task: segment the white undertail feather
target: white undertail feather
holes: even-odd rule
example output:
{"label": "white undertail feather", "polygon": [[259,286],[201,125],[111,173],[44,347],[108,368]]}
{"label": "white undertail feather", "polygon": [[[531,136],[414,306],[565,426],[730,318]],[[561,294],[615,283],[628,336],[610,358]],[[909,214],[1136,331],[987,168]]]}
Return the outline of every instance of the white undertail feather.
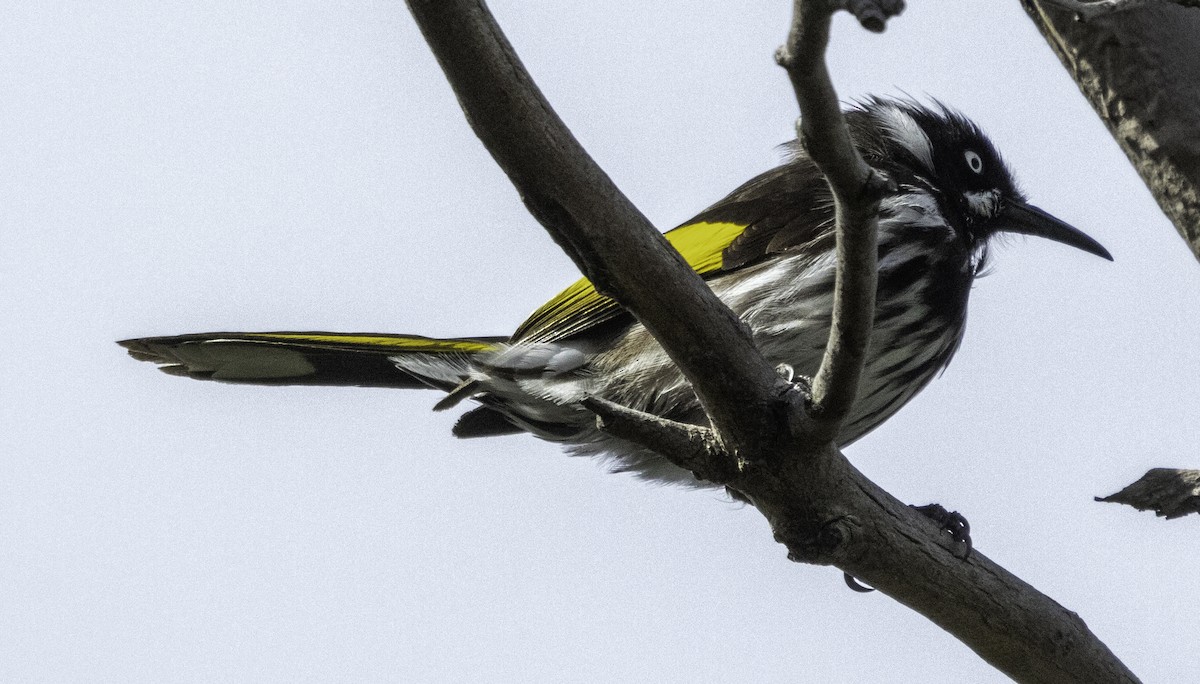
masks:
{"label": "white undertail feather", "polygon": [[990,218],[995,216],[1000,210],[1001,206],[1001,196],[999,191],[993,190],[984,191],[968,192],[964,194],[972,213],[978,216]]}
{"label": "white undertail feather", "polygon": [[454,355],[430,353],[409,353],[389,358],[396,366],[436,388],[448,386],[452,387],[471,377],[473,373],[473,361],[464,355]]}

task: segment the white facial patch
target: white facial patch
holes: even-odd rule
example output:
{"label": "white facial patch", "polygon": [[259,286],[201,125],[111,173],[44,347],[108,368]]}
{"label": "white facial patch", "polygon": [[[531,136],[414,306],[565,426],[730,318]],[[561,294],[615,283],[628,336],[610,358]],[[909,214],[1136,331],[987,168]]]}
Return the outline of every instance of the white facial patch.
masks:
{"label": "white facial patch", "polygon": [[926,228],[940,230],[950,230],[946,221],[942,215],[935,198],[926,192],[920,191],[885,197],[880,204],[881,223],[881,232],[885,227],[900,226]]}
{"label": "white facial patch", "polygon": [[984,219],[989,219],[995,217],[999,211],[1001,198],[999,190],[992,190],[984,191],[975,191],[963,193],[972,214]]}
{"label": "white facial patch", "polygon": [[893,140],[911,152],[914,156],[931,173],[934,169],[932,145],[928,137],[914,118],[900,107],[892,105],[883,107],[878,110],[882,127]]}

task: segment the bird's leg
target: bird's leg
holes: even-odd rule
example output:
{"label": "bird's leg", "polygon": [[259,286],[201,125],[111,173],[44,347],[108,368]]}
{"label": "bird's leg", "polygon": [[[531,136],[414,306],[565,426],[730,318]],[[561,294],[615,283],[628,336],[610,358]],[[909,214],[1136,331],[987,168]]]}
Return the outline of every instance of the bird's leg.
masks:
{"label": "bird's leg", "polygon": [[949,511],[937,503],[923,506],[910,505],[910,507],[939,524],[942,530],[950,535],[955,543],[955,548],[951,553],[963,560],[969,558],[972,548],[969,523],[966,518],[956,511]]}

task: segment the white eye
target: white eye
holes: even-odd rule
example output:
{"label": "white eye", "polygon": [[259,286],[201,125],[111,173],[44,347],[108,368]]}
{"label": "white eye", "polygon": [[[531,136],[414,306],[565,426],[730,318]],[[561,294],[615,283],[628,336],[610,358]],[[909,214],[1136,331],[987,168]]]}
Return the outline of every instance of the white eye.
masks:
{"label": "white eye", "polygon": [[975,174],[982,174],[983,170],[983,162],[980,156],[973,150],[966,150],[964,156],[969,167]]}

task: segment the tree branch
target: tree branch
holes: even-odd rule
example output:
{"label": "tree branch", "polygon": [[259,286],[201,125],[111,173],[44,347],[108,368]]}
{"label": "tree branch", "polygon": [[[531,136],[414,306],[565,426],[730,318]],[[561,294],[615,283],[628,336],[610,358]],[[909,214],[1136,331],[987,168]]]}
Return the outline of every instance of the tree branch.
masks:
{"label": "tree branch", "polygon": [[[1018,682],[1062,683],[1137,682],[1137,678],[1091,633],[1080,618],[975,550],[966,561],[955,556],[956,544],[933,523],[873,484],[831,447],[825,458],[793,460],[797,467],[775,481],[755,480],[755,470],[733,485],[739,491],[755,491],[754,503],[771,522],[777,539],[787,546],[792,560],[830,563],[922,614],[956,637],[988,662]],[[820,524],[803,524],[815,511]]]}
{"label": "tree branch", "polygon": [[[776,61],[788,71],[802,115],[797,125],[798,137],[831,186],[836,205],[837,269],[831,332],[819,370],[813,378],[811,422],[806,428],[815,443],[833,440],[854,403],[873,325],[877,270],[877,217],[879,202],[891,182],[866,164],[853,146],[836,93],[825,64],[824,53],[828,42],[833,9],[827,3],[795,0],[787,43],[777,51]],[[857,0],[847,3],[863,25],[882,32],[885,19],[902,11],[904,3],[898,0]]]}
{"label": "tree branch", "polygon": [[666,457],[675,465],[693,472],[698,479],[722,485],[730,484],[738,475],[736,459],[726,452],[712,430],[701,426],[676,422],[651,414],[631,409],[597,397],[583,400],[583,405],[597,415],[598,427],[611,434],[648,448]]}
{"label": "tree branch", "polygon": [[[409,0],[410,8],[454,88],[473,128],[521,193],[532,212],[602,291],[615,297],[651,331],[690,380],[708,411],[720,443],[714,446],[703,431],[662,424],[603,402],[589,402],[613,432],[662,450],[680,466],[704,466],[708,459],[717,459],[716,471],[733,462],[736,468],[701,476],[722,481],[751,500],[796,561],[834,564],[930,618],[1011,677],[1029,682],[1131,682],[1136,680],[1074,615],[977,553],[966,563],[952,554],[953,541],[930,522],[865,478],[829,442],[797,441],[789,430],[805,412],[805,400],[760,357],[747,331],[588,158],[539,93],[482,3],[468,0]],[[819,146],[824,137],[813,118],[809,143]],[[844,301],[864,303],[859,296],[846,296]],[[828,35],[828,17],[819,31]],[[865,0],[847,2],[862,9]],[[864,9],[867,24],[876,20]]]}
{"label": "tree branch", "polygon": [[[1136,169],[1162,209],[1200,260],[1200,139],[1194,134],[1200,127],[1200,17],[1200,12],[1168,2],[1158,2],[1115,16],[1100,16],[1086,24],[1074,20],[1072,12],[1060,10],[1061,0],[1022,0],[1022,5]],[[1193,7],[1200,3],[1188,0]]]}
{"label": "tree branch", "polygon": [[1150,470],[1138,480],[1114,494],[1104,497],[1096,497],[1096,501],[1127,504],[1139,510],[1154,510],[1156,515],[1171,519],[1181,517],[1193,513],[1200,513],[1200,470],[1155,468]]}
{"label": "tree branch", "polygon": [[1044,4],[1054,6],[1074,13],[1079,21],[1086,22],[1097,17],[1159,3],[1172,3],[1186,7],[1200,7],[1200,0],[1043,0]]}

